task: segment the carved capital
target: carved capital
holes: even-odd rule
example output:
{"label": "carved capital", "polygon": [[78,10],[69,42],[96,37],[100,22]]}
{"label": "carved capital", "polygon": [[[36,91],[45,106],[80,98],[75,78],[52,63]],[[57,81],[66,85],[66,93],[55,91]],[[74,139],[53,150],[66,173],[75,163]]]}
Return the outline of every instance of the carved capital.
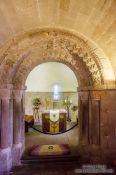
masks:
{"label": "carved capital", "polygon": [[13,90],[13,98],[17,100],[21,100],[23,96],[24,90]]}
{"label": "carved capital", "polygon": [[101,94],[101,91],[90,91],[90,96],[91,100],[100,100],[101,96],[102,92]]}
{"label": "carved capital", "polygon": [[83,101],[88,100],[89,94],[89,92],[87,91],[80,91],[79,94],[80,99]]}
{"label": "carved capital", "polygon": [[8,84],[7,87],[7,88],[0,89],[0,98],[3,99],[10,99],[12,95],[13,84],[12,86],[12,84]]}

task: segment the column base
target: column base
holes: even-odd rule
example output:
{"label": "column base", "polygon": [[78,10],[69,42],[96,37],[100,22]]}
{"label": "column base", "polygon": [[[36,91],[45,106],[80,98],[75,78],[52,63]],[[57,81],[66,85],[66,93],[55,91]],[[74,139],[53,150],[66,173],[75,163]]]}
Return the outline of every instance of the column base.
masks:
{"label": "column base", "polygon": [[22,152],[23,148],[23,144],[22,143],[18,143],[18,144],[13,145],[12,153],[13,161],[12,163],[14,167],[15,166],[20,165],[20,159],[22,155],[23,150]]}
{"label": "column base", "polygon": [[4,149],[0,149],[0,174],[7,172],[9,172],[11,170],[12,166],[12,159],[11,148],[6,148]]}

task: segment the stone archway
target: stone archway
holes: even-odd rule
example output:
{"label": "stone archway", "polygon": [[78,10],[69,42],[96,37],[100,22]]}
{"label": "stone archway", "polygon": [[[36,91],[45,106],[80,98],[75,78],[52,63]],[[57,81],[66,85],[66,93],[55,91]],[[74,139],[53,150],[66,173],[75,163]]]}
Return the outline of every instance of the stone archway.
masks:
{"label": "stone archway", "polygon": [[[76,70],[78,73],[79,66],[78,62],[83,62],[83,64],[86,68],[86,72],[90,73],[89,74],[90,79],[94,79],[92,81],[92,85],[101,84],[103,84],[103,73],[104,69],[101,64],[99,58],[92,49],[87,42],[80,38],[70,33],[65,31],[48,29],[41,30],[27,33],[18,37],[11,42],[7,47],[5,51],[3,51],[1,58],[1,66],[2,74],[0,75],[0,79],[2,83],[1,85],[4,86],[3,84],[13,83],[12,82],[14,78],[13,77],[17,71],[17,68],[21,67],[21,65],[30,62],[31,65],[32,59],[29,59],[33,57],[36,62],[37,60],[44,61],[48,59],[59,61],[67,62],[73,66]],[[4,80],[4,76],[7,69],[8,71],[9,76]],[[24,71],[25,70],[23,70],[22,75]]]}
{"label": "stone archway", "polygon": [[[100,93],[98,93],[98,90],[108,83],[104,73],[106,70],[99,57],[95,52],[94,49],[89,46],[88,42],[78,36],[74,35],[69,32],[60,30],[52,29],[41,29],[43,30],[32,31],[15,38],[8,44],[6,46],[2,52],[0,59],[1,64],[0,69],[0,78],[1,86],[0,84],[1,110],[1,147],[2,151],[1,153],[0,162],[5,156],[4,162],[4,166],[2,170],[8,170],[13,165],[17,165],[19,161],[24,148],[24,120],[23,116],[24,114],[23,97],[25,89],[25,82],[26,78],[31,70],[37,65],[43,62],[50,61],[54,61],[63,63],[67,65],[72,69],[76,76],[79,82],[80,106],[80,138],[80,144],[87,146],[91,144],[101,145],[100,138],[100,116],[99,109]],[[94,120],[96,120],[96,128],[94,133],[92,133],[92,128],[94,124]],[[96,114],[93,119],[92,110],[96,110]],[[7,70],[7,76],[5,75]]]}

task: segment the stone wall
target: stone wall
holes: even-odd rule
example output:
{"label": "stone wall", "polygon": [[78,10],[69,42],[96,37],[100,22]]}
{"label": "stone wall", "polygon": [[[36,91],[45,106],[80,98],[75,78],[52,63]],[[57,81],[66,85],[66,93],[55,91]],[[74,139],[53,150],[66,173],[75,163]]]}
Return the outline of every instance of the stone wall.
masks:
{"label": "stone wall", "polygon": [[110,148],[114,148],[115,150],[116,146],[116,90],[112,90],[108,91],[104,91],[104,95],[101,98],[101,124],[100,122],[101,129],[100,134],[101,132],[101,143],[102,147]]}
{"label": "stone wall", "polygon": [[111,89],[113,90],[105,90],[80,92],[80,109],[79,113],[80,125],[80,136],[81,152],[83,157],[85,153],[88,156],[90,152],[93,156],[93,160],[98,158],[99,163],[102,162],[109,163],[113,163],[115,159],[116,151],[116,106],[115,108],[116,100],[116,90]]}

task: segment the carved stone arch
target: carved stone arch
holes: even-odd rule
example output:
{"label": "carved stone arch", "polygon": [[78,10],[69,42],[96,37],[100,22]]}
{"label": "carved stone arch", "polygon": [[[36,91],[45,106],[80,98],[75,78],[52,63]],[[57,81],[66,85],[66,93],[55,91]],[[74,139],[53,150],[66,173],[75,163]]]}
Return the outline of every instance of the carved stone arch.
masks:
{"label": "carved stone arch", "polygon": [[[39,57],[43,59],[43,62],[47,58],[49,58],[57,61],[61,61],[68,62],[75,67],[75,71],[77,68],[79,58],[83,64],[82,70],[83,69],[85,69],[88,77],[91,81],[91,85],[95,87],[96,86],[100,86],[104,83],[101,65],[97,56],[88,44],[88,43],[79,37],[66,31],[63,31],[54,29],[42,29],[44,30],[39,30],[27,33],[28,34],[23,34],[23,35],[12,40],[11,45],[8,45],[7,49],[5,50],[0,58],[1,62],[0,71],[1,69],[0,79],[2,86],[6,86],[5,85],[13,82],[17,80],[13,78],[17,71],[27,58],[31,59],[27,61],[33,60],[34,56],[32,53],[36,51],[35,56],[39,54]],[[4,79],[4,78],[6,74],[6,69],[8,74],[8,75],[6,79]],[[25,69],[24,67],[21,69]],[[25,65],[26,67],[26,62]]]}
{"label": "carved stone arch", "polygon": [[[79,81],[81,86],[89,86],[94,82],[92,78],[92,76],[90,76],[90,73],[85,64],[83,60],[76,55],[75,57],[69,53],[67,49],[64,50],[62,47],[59,47],[59,50],[53,50],[50,48],[46,50],[47,49],[42,49],[39,44],[38,48],[37,45],[34,49],[32,53],[32,47],[30,52],[30,49],[29,51],[31,54],[24,59],[20,65],[19,70],[15,73],[14,71],[14,75],[16,76],[12,76],[13,78],[12,80],[15,87],[20,85],[22,83],[24,84],[26,78],[29,73],[32,69],[34,67],[42,62],[51,61],[61,62],[65,64],[68,64],[72,69],[75,73],[77,76],[78,74],[77,78]],[[46,42],[45,43],[46,45]]]}
{"label": "carved stone arch", "polygon": [[47,62],[59,62],[64,64],[68,66],[74,73],[78,81],[80,87],[82,87],[86,86],[86,87],[90,86],[90,80],[91,81],[93,80],[91,79],[92,80],[89,79],[89,75],[87,71],[86,70],[86,66],[85,69],[81,69],[82,67],[84,68],[83,62],[81,61],[77,63],[81,66],[79,68],[78,65],[75,65],[75,66],[69,62],[67,61],[69,60],[63,60],[62,57],[55,59],[56,58],[51,58],[47,57],[47,58],[36,59],[31,60],[31,64],[29,61],[25,66],[26,59],[19,68],[17,72],[13,78],[13,84],[15,88],[20,87],[20,85],[23,86],[25,85],[25,81],[26,81],[28,75],[34,67],[40,64]]}

